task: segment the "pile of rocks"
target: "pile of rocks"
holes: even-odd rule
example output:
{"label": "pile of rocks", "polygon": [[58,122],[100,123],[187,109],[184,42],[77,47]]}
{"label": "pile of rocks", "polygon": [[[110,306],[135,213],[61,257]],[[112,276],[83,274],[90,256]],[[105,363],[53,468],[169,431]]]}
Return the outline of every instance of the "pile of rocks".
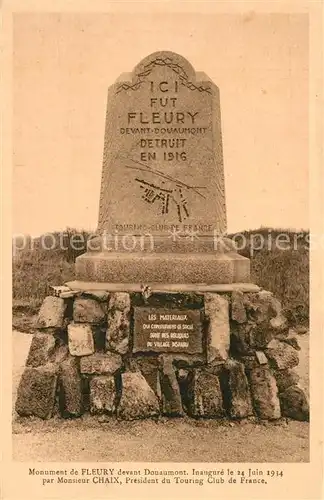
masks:
{"label": "pile of rocks", "polygon": [[16,412],[23,417],[32,415],[45,419],[57,414],[66,418],[80,416],[85,413],[112,415],[125,419],[147,418],[160,415],[177,416],[242,419],[254,415],[262,419],[278,419],[283,416],[301,420],[309,420],[309,408],[305,390],[298,385],[298,375],[293,369],[298,363],[298,341],[290,333],[279,303],[270,292],[262,291],[251,293],[236,292],[228,293],[179,294],[154,294],[147,300],[156,306],[161,302],[165,306],[201,307],[204,312],[204,351],[201,355],[145,353],[132,353],[132,308],[145,303],[140,293],[76,292],[64,289],[55,296],[46,297],[40,310],[38,320],[38,331],[34,334],[24,372],[20,382],[16,404]]}

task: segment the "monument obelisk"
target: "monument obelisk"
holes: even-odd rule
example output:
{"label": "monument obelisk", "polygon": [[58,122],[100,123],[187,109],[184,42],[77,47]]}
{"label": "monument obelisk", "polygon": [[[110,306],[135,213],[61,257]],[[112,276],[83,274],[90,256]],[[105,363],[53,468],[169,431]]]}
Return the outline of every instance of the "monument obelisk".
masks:
{"label": "monument obelisk", "polygon": [[224,237],[226,230],[226,215],[220,101],[219,89],[204,73],[196,72],[185,58],[172,52],[156,52],[143,59],[130,74],[124,74],[109,88],[107,110],[98,227],[98,236],[88,242],[88,251],[76,260],[77,279],[81,281],[107,283],[225,284],[250,281],[249,260],[237,254],[233,243]]}

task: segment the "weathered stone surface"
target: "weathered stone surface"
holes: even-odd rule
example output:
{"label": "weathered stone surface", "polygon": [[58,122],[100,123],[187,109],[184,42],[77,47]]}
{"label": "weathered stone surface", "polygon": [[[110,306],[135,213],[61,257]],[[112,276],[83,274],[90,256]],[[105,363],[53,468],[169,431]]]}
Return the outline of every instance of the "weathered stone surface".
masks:
{"label": "weathered stone surface", "polygon": [[[103,283],[125,284],[143,282],[179,284],[187,283],[198,284],[205,283],[214,285],[221,284],[241,283],[244,275],[244,281],[248,280],[250,263],[248,259],[237,254],[194,253],[180,254],[175,253],[135,252],[108,252],[104,253],[86,253],[76,258],[76,278],[81,281],[92,281]],[[172,260],[172,266],[169,265]]]}
{"label": "weathered stone surface", "polygon": [[108,302],[109,296],[109,292],[102,290],[103,291],[97,290],[92,290],[90,291],[85,291],[82,293],[83,297],[89,297],[94,299],[100,302]]}
{"label": "weathered stone surface", "polygon": [[189,374],[189,370],[181,368],[177,371],[177,376],[179,381],[182,382],[186,382]]}
{"label": "weathered stone surface", "polygon": [[231,341],[234,351],[242,355],[248,356],[253,355],[256,350],[261,350],[265,348],[271,340],[273,336],[272,332],[266,324],[258,324],[254,322],[249,320],[248,322],[240,325],[236,325],[232,330]]}
{"label": "weathered stone surface", "polygon": [[130,300],[130,296],[128,293],[120,292],[110,294],[108,315],[107,322],[108,320],[108,325],[106,333],[106,348],[111,349],[121,354],[126,354],[129,347],[130,323],[130,309],[131,305]]}
{"label": "weathered stone surface", "polygon": [[224,412],[222,394],[219,380],[217,376],[200,370],[193,370],[189,376],[187,393],[188,405],[188,411],[191,416],[196,417],[216,418],[224,416]]}
{"label": "weathered stone surface", "polygon": [[120,355],[110,352],[105,353],[94,353],[93,355],[82,357],[80,361],[80,370],[82,374],[95,375],[93,374],[104,375],[112,375],[122,368],[122,359]]}
{"label": "weathered stone surface", "polygon": [[240,362],[242,362],[247,370],[250,370],[259,366],[259,363],[255,354],[254,355],[242,356],[240,356]]}
{"label": "weathered stone surface", "polygon": [[101,305],[96,299],[77,297],[74,302],[73,309],[73,318],[75,322],[82,323],[99,324],[104,322],[106,318],[105,312]]}
{"label": "weathered stone surface", "polygon": [[61,344],[56,347],[50,358],[50,362],[52,363],[59,364],[65,359],[69,356],[69,352],[68,345]]}
{"label": "weathered stone surface", "polygon": [[220,362],[215,361],[207,366],[208,367],[204,367],[204,371],[218,376],[218,377],[222,376],[222,375],[224,371],[225,363],[224,361]]}
{"label": "weathered stone surface", "polygon": [[162,398],[162,414],[170,416],[181,416],[184,414],[182,406],[182,403],[179,385],[173,365],[172,361],[172,357],[165,355],[159,357],[161,366],[160,379]]}
{"label": "weathered stone surface", "polygon": [[248,314],[248,318],[258,324],[266,322],[270,322],[270,319],[276,317],[278,313],[277,308],[277,303],[273,301],[274,298],[272,293],[267,291],[261,290],[260,292],[249,294],[244,294],[245,306]]}
{"label": "weathered stone surface", "polygon": [[70,323],[68,326],[68,339],[69,351],[71,355],[76,356],[85,356],[90,355],[94,353],[94,343],[93,334],[91,326],[87,324],[77,323]]}
{"label": "weathered stone surface", "polygon": [[173,355],[169,355],[173,357],[173,363],[176,368],[185,368],[185,369],[193,367],[197,367],[202,366],[206,364],[206,359],[204,355],[202,354],[191,355],[189,354],[176,353]]}
{"label": "weathered stone surface", "polygon": [[121,311],[125,311],[127,314],[130,310],[131,302],[129,293],[123,292],[115,292],[117,293],[112,293],[110,294],[109,303],[109,309],[113,309]]}
{"label": "weathered stone surface", "polygon": [[106,331],[106,349],[112,349],[121,354],[124,354],[128,351],[129,343],[130,328],[129,313],[125,313],[119,310],[112,310],[108,312],[108,327]]}
{"label": "weathered stone surface", "polygon": [[228,401],[229,405],[229,414],[231,418],[239,419],[253,415],[253,410],[249,386],[247,378],[245,374],[244,365],[241,363],[232,359],[228,359],[225,364],[225,368],[227,372]]}
{"label": "weathered stone surface", "polygon": [[304,421],[309,421],[309,404],[308,399],[305,392],[301,387],[295,386],[291,386],[282,393],[280,395],[280,399],[282,414],[287,417],[297,420]]}
{"label": "weathered stone surface", "polygon": [[288,335],[288,336],[282,339],[282,341],[288,344],[294,348],[295,350],[300,351],[301,349],[299,342],[296,336],[290,335]]}
{"label": "weathered stone surface", "polygon": [[258,416],[262,419],[267,419],[271,420],[280,418],[281,414],[280,409],[280,405],[278,397],[278,391],[275,379],[268,366],[260,366],[249,371],[248,370],[248,375],[250,383],[251,394],[254,408]]}
{"label": "weathered stone surface", "polygon": [[40,309],[37,321],[37,328],[61,328],[63,325],[64,314],[66,309],[66,304],[63,299],[58,297],[52,296],[47,296],[44,300]]}
{"label": "weathered stone surface", "polygon": [[45,364],[49,362],[51,356],[54,351],[55,347],[55,339],[52,334],[44,333],[40,332],[36,332],[33,336],[29,351],[28,357],[26,362],[26,366],[37,367]]}
{"label": "weathered stone surface", "polygon": [[293,370],[286,369],[284,370],[275,370],[274,373],[276,380],[279,393],[281,393],[285,391],[290,387],[296,385],[299,381],[300,377],[299,377],[298,373]]}
{"label": "weathered stone surface", "polygon": [[154,392],[148,384],[142,374],[138,372],[126,372],[122,374],[122,394],[117,411],[118,417],[126,420],[130,420],[151,417],[159,415],[159,405],[158,400]]}
{"label": "weathered stone surface", "polygon": [[247,321],[247,317],[244,302],[244,296],[243,292],[239,291],[234,291],[233,293],[232,291],[231,302],[231,316],[233,320],[239,323],[243,323]]}
{"label": "weathered stone surface", "polygon": [[106,413],[110,414],[114,413],[116,408],[115,405],[116,393],[115,380],[113,376],[109,375],[110,376],[96,376],[90,379],[90,410],[91,414],[99,414]]}
{"label": "weathered stone surface", "polygon": [[43,419],[47,419],[51,417],[53,413],[55,402],[55,398],[57,382],[57,366],[53,364],[48,364],[36,368],[26,367],[21,378],[18,390],[15,408],[17,413],[21,416],[35,416]]}
{"label": "weathered stone surface", "polygon": [[147,356],[141,356],[133,359],[132,362],[133,367],[140,371],[145,378],[147,382],[152,389],[159,398],[161,397],[161,392],[159,372],[159,365],[157,357]]}
{"label": "weathered stone surface", "polygon": [[299,361],[298,354],[295,349],[288,344],[277,340],[273,339],[268,345],[265,351],[266,355],[269,360],[271,365],[275,368],[279,370],[283,370],[288,368],[292,368],[298,365]]}
{"label": "weathered stone surface", "polygon": [[275,336],[276,335],[282,333],[288,333],[289,327],[288,321],[286,317],[281,313],[279,313],[276,317],[272,318],[271,317],[270,324],[271,328]]}
{"label": "weathered stone surface", "polygon": [[209,363],[215,360],[226,360],[228,356],[230,341],[229,312],[229,307],[228,300],[220,295],[211,293],[205,293],[205,313],[208,321],[207,344],[207,362]]}
{"label": "weathered stone surface", "polygon": [[59,397],[62,416],[67,417],[73,416],[75,417],[81,415],[83,411],[82,394],[82,382],[79,367],[79,361],[77,357],[70,356],[60,364],[59,377]]}
{"label": "weathered stone surface", "polygon": [[260,365],[267,364],[268,364],[268,360],[264,352],[262,351],[256,351],[255,353],[257,360]]}
{"label": "weathered stone surface", "polygon": [[70,290],[70,291],[61,292],[59,295],[59,297],[63,299],[67,299],[75,297],[80,294],[78,293],[80,292]]}
{"label": "weathered stone surface", "polygon": [[268,291],[263,290],[259,292],[251,294],[245,294],[244,299],[248,318],[259,325],[264,325],[264,328],[268,327],[271,331],[273,336],[283,332],[288,331],[288,322],[283,313],[280,301],[274,297],[272,293]]}
{"label": "weathered stone surface", "polygon": [[59,297],[60,297],[61,293],[65,293],[71,291],[69,287],[65,285],[60,285],[62,286],[50,286],[50,289],[53,290],[53,295]]}

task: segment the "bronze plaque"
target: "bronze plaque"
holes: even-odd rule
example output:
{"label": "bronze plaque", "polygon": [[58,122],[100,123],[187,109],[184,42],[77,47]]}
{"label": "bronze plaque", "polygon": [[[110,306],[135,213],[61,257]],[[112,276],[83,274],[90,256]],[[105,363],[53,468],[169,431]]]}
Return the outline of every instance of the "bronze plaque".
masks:
{"label": "bronze plaque", "polygon": [[134,332],[133,352],[153,351],[154,352],[179,352],[189,354],[193,354],[202,353],[203,349],[202,342],[202,331],[201,310],[197,309],[185,310],[145,307],[134,307]]}

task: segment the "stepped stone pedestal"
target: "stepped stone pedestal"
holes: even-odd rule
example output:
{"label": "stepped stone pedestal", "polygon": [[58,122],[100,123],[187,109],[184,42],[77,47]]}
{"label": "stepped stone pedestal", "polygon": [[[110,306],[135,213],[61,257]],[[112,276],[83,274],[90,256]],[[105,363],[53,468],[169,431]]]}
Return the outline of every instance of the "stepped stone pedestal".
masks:
{"label": "stepped stone pedestal", "polygon": [[[234,244],[228,239],[218,239],[218,244],[222,243],[222,249],[213,249],[211,238],[207,246],[205,237],[201,242],[198,238],[195,247],[195,251],[190,251],[187,243],[181,245],[170,242],[164,241],[163,251],[148,250],[135,252],[125,251],[103,251],[100,247],[99,251],[89,251],[76,259],[76,277],[79,281],[118,283],[140,283],[151,284],[155,283],[178,284],[217,284],[250,283],[250,260],[238,254],[235,250]],[[153,236],[152,242],[156,241]]]}

